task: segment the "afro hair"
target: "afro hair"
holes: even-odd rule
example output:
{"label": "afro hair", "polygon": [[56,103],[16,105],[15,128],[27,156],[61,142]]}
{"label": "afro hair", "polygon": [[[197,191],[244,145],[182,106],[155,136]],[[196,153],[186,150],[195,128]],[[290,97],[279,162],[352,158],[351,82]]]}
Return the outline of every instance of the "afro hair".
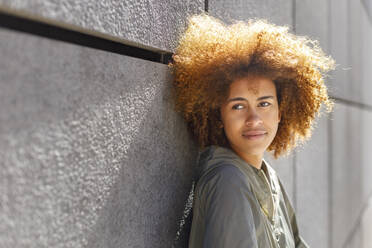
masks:
{"label": "afro hair", "polygon": [[201,148],[210,145],[230,146],[223,129],[219,123],[221,119],[219,108],[229,94],[229,85],[236,79],[252,73],[268,77],[275,83],[281,117],[277,133],[267,150],[274,151],[274,157],[278,158],[281,154],[287,154],[301,142],[302,143],[310,138],[316,114],[320,115],[320,109],[322,102],[326,107],[327,112],[331,112],[334,104],[328,96],[327,89],[324,80],[327,71],[335,68],[335,62],[330,56],[326,56],[320,47],[318,42],[305,36],[298,36],[290,33],[287,26],[278,26],[263,19],[251,19],[245,22],[237,21],[230,25],[226,25],[222,21],[207,14],[203,13],[189,17],[187,28],[181,36],[177,47],[169,65],[173,74],[173,95],[175,99],[175,109],[182,114],[193,136]]}

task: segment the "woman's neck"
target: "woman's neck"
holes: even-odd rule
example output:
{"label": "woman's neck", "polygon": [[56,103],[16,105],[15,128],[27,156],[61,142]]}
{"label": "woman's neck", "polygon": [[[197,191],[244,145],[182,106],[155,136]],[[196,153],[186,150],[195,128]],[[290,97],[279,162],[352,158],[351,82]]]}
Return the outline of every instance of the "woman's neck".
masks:
{"label": "woman's neck", "polygon": [[262,165],[262,160],[263,156],[261,155],[255,155],[240,153],[237,151],[235,152],[246,162],[250,165],[258,169],[261,169]]}

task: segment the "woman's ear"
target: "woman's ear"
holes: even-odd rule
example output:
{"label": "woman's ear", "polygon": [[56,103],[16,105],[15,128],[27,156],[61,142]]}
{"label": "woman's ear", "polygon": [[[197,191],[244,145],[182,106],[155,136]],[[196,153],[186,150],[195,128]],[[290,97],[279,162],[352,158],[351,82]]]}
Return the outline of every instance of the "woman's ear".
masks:
{"label": "woman's ear", "polygon": [[221,106],[218,111],[218,126],[219,128],[223,128],[222,113],[222,111]]}
{"label": "woman's ear", "polygon": [[278,124],[281,120],[281,112],[279,110],[278,115]]}
{"label": "woman's ear", "polygon": [[220,121],[219,126],[219,128],[223,128],[223,124],[222,121]]}

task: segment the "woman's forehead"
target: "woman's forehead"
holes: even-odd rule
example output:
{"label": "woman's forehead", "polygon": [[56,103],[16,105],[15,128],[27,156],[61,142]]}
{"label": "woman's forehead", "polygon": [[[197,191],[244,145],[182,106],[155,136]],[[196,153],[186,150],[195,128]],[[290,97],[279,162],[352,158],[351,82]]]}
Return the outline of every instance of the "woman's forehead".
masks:
{"label": "woman's forehead", "polygon": [[275,92],[275,86],[274,82],[270,79],[266,77],[262,76],[247,76],[249,77],[240,78],[236,80],[231,83],[229,88],[230,90],[230,95],[233,94],[237,94],[248,93],[256,95],[263,93]]}

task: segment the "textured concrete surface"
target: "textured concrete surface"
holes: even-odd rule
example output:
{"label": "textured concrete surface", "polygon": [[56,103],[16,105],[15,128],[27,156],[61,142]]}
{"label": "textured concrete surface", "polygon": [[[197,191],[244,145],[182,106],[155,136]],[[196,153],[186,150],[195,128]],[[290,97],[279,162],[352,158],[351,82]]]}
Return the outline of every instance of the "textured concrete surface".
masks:
{"label": "textured concrete surface", "polygon": [[352,96],[355,96],[355,101],[361,102],[372,106],[372,88],[371,84],[372,72],[371,67],[372,69],[372,24],[368,18],[368,14],[364,5],[359,1],[350,1],[350,57],[352,69],[351,72],[351,81],[353,85],[358,84],[359,87],[352,92]]}
{"label": "textured concrete surface", "polygon": [[235,20],[246,20],[252,18],[264,18],[273,23],[280,25],[285,25],[293,28],[293,20],[292,16],[293,6],[293,1],[283,0],[263,0],[259,1],[249,0],[234,0],[230,1],[216,0],[208,0],[208,11],[214,16],[221,18],[229,23]]}
{"label": "textured concrete surface", "polygon": [[[361,171],[362,179],[362,187],[361,196],[363,201],[364,207],[368,198],[371,205],[372,191],[372,182],[371,178],[372,172],[372,152],[371,154],[372,146],[372,112],[362,110],[362,129],[363,135],[361,141],[361,149],[359,153],[361,157],[362,165],[362,173]],[[372,221],[369,222],[372,228]],[[370,216],[368,220],[371,220]]]}
{"label": "textured concrete surface", "polygon": [[368,31],[363,26],[362,21],[363,13],[363,8],[360,1],[349,1],[349,20],[350,24],[349,50],[350,56],[349,58],[351,67],[350,74],[350,89],[349,87],[350,92],[345,92],[345,94],[348,94],[350,98],[348,98],[358,102],[365,103],[372,102],[368,100],[366,102],[363,98],[363,94],[364,88],[363,76],[362,72],[364,71],[363,64],[364,55],[363,48],[363,41],[366,37],[364,32]]}
{"label": "textured concrete surface", "polygon": [[372,170],[371,162],[372,156],[370,151],[372,135],[370,129],[372,122],[371,112],[366,111],[338,103],[332,123],[332,154],[333,167],[332,174],[332,211],[333,247],[343,247],[350,235],[358,225],[358,219],[368,201],[368,197],[372,191],[372,184],[370,178]]}
{"label": "textured concrete surface", "polygon": [[348,21],[348,0],[329,0],[330,2],[330,54],[336,61],[337,66],[335,71],[332,72],[332,78],[330,90],[331,94],[337,97],[350,100],[355,99],[355,95],[351,95],[353,86],[356,90],[359,87],[358,82],[351,82],[351,64],[349,52],[350,45]]}
{"label": "textured concrete surface", "polygon": [[372,237],[371,233],[372,227],[372,197],[370,197],[362,217],[361,223],[362,235],[362,243],[363,245],[359,247],[367,248],[371,246],[372,242]]}
{"label": "textured concrete surface", "polygon": [[370,44],[372,43],[372,24],[369,20],[365,6],[359,1],[331,0],[331,23],[330,27],[331,41],[331,54],[339,65],[333,74],[332,89],[332,93],[337,97],[365,104],[372,106],[372,94],[371,81],[372,73],[370,69],[372,65],[372,48]]}
{"label": "textured concrete surface", "polygon": [[345,245],[341,246],[347,248],[364,248],[371,247],[369,246],[364,247],[362,244],[362,235],[363,235],[361,227],[358,226],[354,231],[353,235],[348,241]]}
{"label": "textured concrete surface", "polygon": [[296,0],[295,7],[296,5],[295,18],[295,26],[296,34],[300,35],[304,35],[319,41],[321,47],[324,51],[329,52],[329,41],[328,37],[329,28],[329,10],[328,6],[330,0]]}
{"label": "textured concrete surface", "polygon": [[172,51],[175,47],[178,34],[185,26],[187,16],[204,10],[204,0],[172,1],[163,0],[129,1],[123,1],[107,0],[103,1],[87,0],[83,1],[71,0],[31,0],[27,1],[21,0],[0,0],[0,9],[7,11],[14,11],[24,16],[30,16],[34,19],[42,20],[46,22],[68,27],[83,32],[87,32],[117,40],[140,47],[144,46],[165,51]]}
{"label": "textured concrete surface", "polygon": [[[359,43],[353,45],[354,49],[358,51],[358,53],[353,51],[351,52],[356,56],[352,57],[357,60],[359,55],[359,63],[354,66],[354,68],[362,68],[358,73],[362,74],[361,79],[362,88],[361,95],[362,101],[372,107],[372,69],[372,45],[372,9],[370,9],[368,13],[366,7],[358,2],[352,1],[352,9],[356,8],[359,12],[355,12],[357,16],[360,12],[359,18],[359,26],[356,22],[352,28],[357,30],[357,26],[361,27],[361,32],[358,34],[363,35],[359,40]],[[368,6],[372,7],[372,3]],[[358,78],[352,80],[360,80]]]}
{"label": "textured concrete surface", "polygon": [[[331,116],[324,116],[317,120],[318,124],[315,126],[311,140],[306,143],[302,148],[296,150],[296,174],[297,212],[300,231],[305,239],[311,247],[315,247],[324,248],[329,247],[330,230],[329,219],[329,177],[329,162],[328,158],[329,154],[328,129],[328,120]],[[329,52],[329,5],[329,1],[319,0],[314,1],[306,0],[296,0],[296,34],[306,36],[318,40],[321,47],[325,52]],[[326,79],[327,86],[330,82],[330,79]]]}
{"label": "textured concrete surface", "polygon": [[329,151],[327,116],[318,118],[318,123],[314,128],[312,138],[299,149],[296,149],[296,171],[297,215],[300,231],[308,244],[312,247],[324,248],[328,247],[329,229],[329,206],[328,195],[329,180],[328,176],[329,170],[329,163],[328,159]]}
{"label": "textured concrete surface", "polygon": [[173,111],[169,91],[169,70],[163,65],[32,36],[6,30],[0,30],[0,140],[0,247],[171,247],[191,183],[192,167],[195,162],[196,152],[180,116]]}
{"label": "textured concrete surface", "polygon": [[351,107],[339,104],[336,109],[332,123],[332,159],[333,163],[332,178],[332,228],[333,232],[332,243],[334,248],[343,246],[347,241],[348,236],[352,231],[357,219],[357,215],[360,210],[361,200],[361,191],[362,187],[361,172],[361,157],[359,153],[361,149],[362,126],[361,128],[362,115],[361,110]]}
{"label": "textured concrete surface", "polygon": [[372,21],[372,5],[371,1],[365,0],[361,0],[362,4],[364,5],[365,9],[368,14],[370,21],[371,23]]}
{"label": "textured concrete surface", "polygon": [[347,241],[345,245],[342,247],[349,248],[370,248],[372,243],[371,229],[372,227],[372,198],[371,196],[364,207],[357,224],[353,231],[349,234],[350,238]]}

